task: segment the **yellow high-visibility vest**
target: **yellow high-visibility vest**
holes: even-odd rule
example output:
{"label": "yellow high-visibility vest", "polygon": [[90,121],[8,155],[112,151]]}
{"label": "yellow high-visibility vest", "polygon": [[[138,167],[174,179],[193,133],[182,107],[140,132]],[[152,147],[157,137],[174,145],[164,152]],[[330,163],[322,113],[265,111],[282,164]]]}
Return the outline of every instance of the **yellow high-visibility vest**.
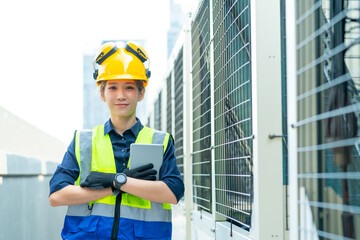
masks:
{"label": "yellow high-visibility vest", "polygon": [[[75,185],[79,185],[84,181],[91,171],[95,171],[107,173],[116,173],[115,160],[112,145],[109,134],[104,135],[104,125],[99,125],[91,131],[77,131],[75,137],[75,153],[80,169],[80,173]],[[167,203],[157,203],[123,192],[121,204],[121,217],[125,217],[129,216],[129,218],[144,221],[171,221],[171,204]],[[79,216],[87,214],[92,215],[109,216],[113,216],[112,212],[116,201],[116,196],[111,195],[89,203],[87,207],[90,212],[86,213],[88,211],[84,208],[84,204],[80,205],[69,206],[68,211],[68,215]],[[136,139],[135,143],[150,144],[163,144],[165,153],[169,139],[169,134],[146,127],[144,127],[139,133]],[[131,155],[128,164],[128,167],[131,160]],[[131,209],[137,209],[136,211]]]}

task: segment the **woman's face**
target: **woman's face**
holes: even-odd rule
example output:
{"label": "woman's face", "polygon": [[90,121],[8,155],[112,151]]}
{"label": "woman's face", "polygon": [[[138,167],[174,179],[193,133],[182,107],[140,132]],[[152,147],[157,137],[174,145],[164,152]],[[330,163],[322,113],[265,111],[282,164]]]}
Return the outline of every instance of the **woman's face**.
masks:
{"label": "woman's face", "polygon": [[144,90],[140,91],[133,80],[108,80],[106,83],[105,88],[103,92],[101,92],[101,99],[106,102],[109,108],[112,117],[119,117],[126,118],[135,117],[136,113],[136,109],[137,103],[141,101],[144,97]]}

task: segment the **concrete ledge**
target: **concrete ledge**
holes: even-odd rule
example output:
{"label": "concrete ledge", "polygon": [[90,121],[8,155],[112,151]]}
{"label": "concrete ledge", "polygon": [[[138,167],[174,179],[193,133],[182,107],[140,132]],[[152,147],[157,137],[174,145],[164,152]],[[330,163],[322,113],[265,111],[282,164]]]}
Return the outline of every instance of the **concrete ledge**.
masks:
{"label": "concrete ledge", "polygon": [[4,152],[0,152],[0,174],[3,175],[46,175],[53,174],[58,164],[54,162],[50,161],[45,161],[17,154],[8,153]]}
{"label": "concrete ledge", "polygon": [[[237,239],[242,240],[254,240],[255,238],[247,231],[233,224],[232,227],[230,223],[231,222],[223,221],[221,222],[217,222],[216,225],[216,239],[227,240]],[[232,232],[232,236],[230,233]]]}
{"label": "concrete ledge", "polygon": [[214,222],[210,213],[203,211],[199,212],[201,211],[194,210],[193,212],[192,210],[192,224],[194,233],[193,235],[195,239],[195,240],[210,239],[208,240],[215,239],[215,235]]}

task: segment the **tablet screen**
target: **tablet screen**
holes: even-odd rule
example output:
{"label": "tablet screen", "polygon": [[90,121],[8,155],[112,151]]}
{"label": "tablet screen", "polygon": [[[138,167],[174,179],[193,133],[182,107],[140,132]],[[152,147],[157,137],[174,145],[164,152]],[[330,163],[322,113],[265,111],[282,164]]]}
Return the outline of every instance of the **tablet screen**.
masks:
{"label": "tablet screen", "polygon": [[157,171],[156,180],[159,180],[159,171],[163,161],[163,145],[161,144],[142,144],[134,143],[130,145],[130,158],[129,169],[132,169],[151,163],[154,165],[154,169]]}

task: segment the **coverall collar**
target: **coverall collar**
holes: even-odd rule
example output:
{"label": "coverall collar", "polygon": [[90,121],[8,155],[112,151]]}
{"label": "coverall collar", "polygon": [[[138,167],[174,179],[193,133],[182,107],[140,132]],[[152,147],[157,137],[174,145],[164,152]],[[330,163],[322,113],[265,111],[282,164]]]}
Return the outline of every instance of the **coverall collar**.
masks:
{"label": "coverall collar", "polygon": [[[143,126],[140,120],[136,117],[137,122],[129,129],[125,131],[125,132],[129,130],[133,133],[136,138],[141,130],[142,130]],[[104,136],[107,135],[111,130],[115,131],[115,130],[112,124],[110,118],[104,125]]]}

